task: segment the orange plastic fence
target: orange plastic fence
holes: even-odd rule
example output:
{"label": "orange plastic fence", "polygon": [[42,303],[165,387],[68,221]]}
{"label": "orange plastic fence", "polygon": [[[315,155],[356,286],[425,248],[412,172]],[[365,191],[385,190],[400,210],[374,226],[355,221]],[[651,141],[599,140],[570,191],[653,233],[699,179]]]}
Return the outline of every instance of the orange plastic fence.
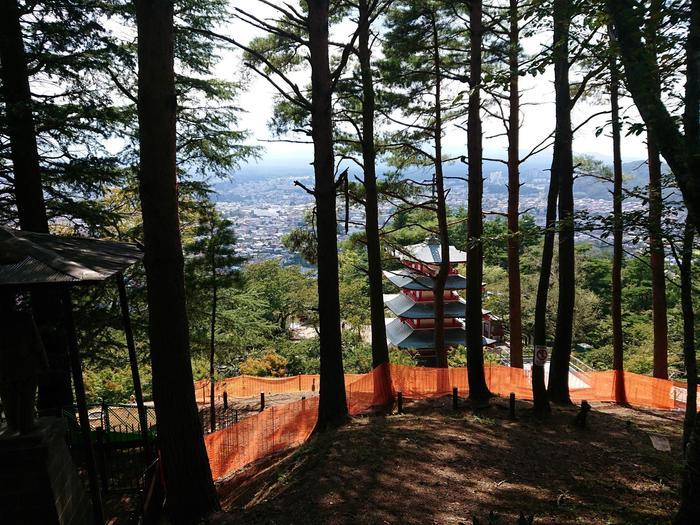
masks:
{"label": "orange plastic fence", "polygon": [[[659,379],[629,372],[598,371],[586,373],[572,373],[579,383],[587,386],[573,387],[569,390],[573,401],[623,402],[633,406],[660,409],[684,409],[687,392],[685,384],[681,382]],[[410,367],[398,365],[391,365],[391,378],[394,389],[402,392],[405,397],[421,398],[445,395],[449,394],[454,386],[458,387],[460,395],[468,395],[467,368],[435,369]],[[490,390],[494,394],[505,396],[512,392],[520,399],[532,399],[531,380],[530,371],[497,365],[485,365],[486,380]]]}
{"label": "orange plastic fence", "polygon": [[318,396],[281,405],[273,406],[254,416],[242,420],[238,423],[205,436],[205,442],[214,479],[220,479],[228,476],[244,466],[276,452],[300,445],[309,437],[316,423],[318,410]]}
{"label": "orange plastic fence", "polygon": [[[204,436],[214,479],[221,479],[229,476],[241,468],[268,455],[300,445],[311,435],[317,420],[319,398],[314,395],[306,399],[271,407],[234,425]],[[392,400],[396,391],[401,391],[406,398],[424,398],[448,395],[456,385],[461,396],[468,395],[467,368],[435,369],[383,364],[368,374],[348,374],[345,379],[348,407],[351,414],[356,415],[375,405],[380,405]],[[626,402],[633,406],[661,409],[684,409],[687,391],[683,383],[658,379],[626,372],[603,371],[576,375],[576,384],[585,386],[571,390],[572,400]],[[225,390],[228,396],[239,397],[255,396],[261,392],[272,393],[285,393],[318,391],[319,376],[305,375],[286,378],[263,378],[243,376],[228,379],[215,385],[215,396],[222,396]],[[512,392],[520,399],[532,399],[530,371],[488,364],[485,369],[487,383],[492,393],[505,396]],[[198,402],[209,402],[209,382],[195,383]]]}

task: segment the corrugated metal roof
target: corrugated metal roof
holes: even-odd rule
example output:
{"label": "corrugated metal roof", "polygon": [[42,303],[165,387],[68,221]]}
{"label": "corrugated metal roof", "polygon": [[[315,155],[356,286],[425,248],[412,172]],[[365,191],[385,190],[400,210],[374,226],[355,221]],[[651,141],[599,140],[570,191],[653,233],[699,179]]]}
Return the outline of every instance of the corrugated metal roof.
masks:
{"label": "corrugated metal roof", "polygon": [[143,258],[143,253],[136,245],[89,238],[69,237],[16,230],[0,226],[0,286],[15,286],[58,283],[73,283],[102,281],[129,267]]}

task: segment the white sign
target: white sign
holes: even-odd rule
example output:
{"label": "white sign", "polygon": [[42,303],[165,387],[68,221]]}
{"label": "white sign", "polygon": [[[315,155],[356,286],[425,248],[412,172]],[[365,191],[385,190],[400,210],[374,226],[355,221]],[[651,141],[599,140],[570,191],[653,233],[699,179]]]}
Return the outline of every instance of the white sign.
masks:
{"label": "white sign", "polygon": [[534,346],[533,363],[536,366],[544,366],[547,360],[548,356],[548,351],[546,346],[536,345]]}

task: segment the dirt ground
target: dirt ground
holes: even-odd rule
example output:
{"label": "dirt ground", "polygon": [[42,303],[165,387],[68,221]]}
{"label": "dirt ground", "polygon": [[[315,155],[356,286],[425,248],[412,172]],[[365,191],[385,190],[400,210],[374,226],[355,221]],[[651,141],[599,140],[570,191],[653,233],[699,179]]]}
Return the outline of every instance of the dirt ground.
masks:
{"label": "dirt ground", "polygon": [[[215,403],[216,417],[216,430],[232,425],[236,419],[239,421],[245,418],[250,417],[260,412],[260,396],[254,396],[252,397],[230,397],[228,400],[228,408],[224,409],[223,403]],[[318,396],[318,392],[301,392],[274,394],[266,394],[265,399],[265,407],[281,405],[300,400],[303,396],[308,399],[314,396]],[[199,403],[198,407],[200,419],[205,434],[210,432],[210,404]]]}
{"label": "dirt ground", "polygon": [[[534,516],[534,524],[637,524],[668,523],[677,505],[682,456],[681,451],[682,414],[631,409],[612,405],[594,405],[585,430],[572,425],[576,410],[557,408],[544,422],[533,418],[528,402],[518,403],[517,420],[509,420],[506,400],[495,398],[488,408],[452,410],[449,397],[435,400],[405,403],[405,415],[360,417],[338,430],[315,436],[304,446],[242,482],[235,478],[219,487],[225,511],[212,521],[217,524],[472,524],[474,516],[482,523],[515,524],[520,512]],[[653,449],[649,433],[668,438],[672,451],[664,452]],[[496,520],[489,522],[489,512],[495,512]]]}

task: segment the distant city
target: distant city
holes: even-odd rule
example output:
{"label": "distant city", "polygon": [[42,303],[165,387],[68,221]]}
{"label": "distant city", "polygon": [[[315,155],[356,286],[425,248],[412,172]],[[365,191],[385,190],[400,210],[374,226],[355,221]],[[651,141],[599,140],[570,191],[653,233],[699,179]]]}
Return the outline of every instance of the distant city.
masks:
{"label": "distant city", "polygon": [[[261,165],[245,166],[229,180],[215,184],[217,206],[224,217],[232,221],[237,238],[237,252],[251,262],[278,257],[285,264],[301,264],[299,256],[290,252],[283,246],[282,237],[291,230],[303,224],[305,212],[313,207],[313,197],[293,182],[298,181],[308,187],[313,187],[313,176],[310,166],[292,165],[272,168]],[[521,181],[520,211],[530,213],[540,225],[544,224],[549,181],[548,162],[535,159],[522,164]],[[483,207],[489,220],[507,211],[507,172],[505,166],[496,162],[486,162],[484,166],[484,188]],[[592,214],[609,214],[612,209],[610,185],[595,179],[577,179],[574,187],[576,210],[585,210]],[[448,205],[453,208],[466,207],[467,197],[466,182],[455,177],[464,178],[464,165],[448,165],[445,170],[448,190]],[[625,164],[626,187],[643,186],[647,176],[646,165],[639,161]],[[361,230],[364,223],[364,211],[359,207],[351,208],[349,234]],[[629,199],[623,204],[626,211],[641,207],[641,201]],[[391,205],[384,205],[380,212],[380,224],[389,217],[392,210]],[[406,176],[421,181],[429,176],[429,172],[421,173],[416,172]],[[338,199],[339,221],[344,220],[344,203]],[[577,242],[592,240],[588,235],[579,234]],[[339,238],[345,238],[344,229]]]}

